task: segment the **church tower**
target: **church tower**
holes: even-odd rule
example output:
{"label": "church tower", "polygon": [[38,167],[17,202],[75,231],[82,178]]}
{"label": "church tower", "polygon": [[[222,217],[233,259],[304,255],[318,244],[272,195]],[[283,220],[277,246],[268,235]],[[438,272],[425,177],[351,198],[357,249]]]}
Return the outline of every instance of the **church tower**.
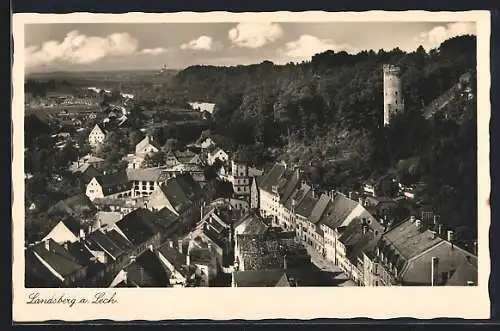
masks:
{"label": "church tower", "polygon": [[393,114],[401,112],[404,110],[404,102],[402,92],[402,83],[400,75],[400,69],[398,66],[387,64],[383,65],[383,77],[384,99],[384,126],[388,126],[391,118]]}

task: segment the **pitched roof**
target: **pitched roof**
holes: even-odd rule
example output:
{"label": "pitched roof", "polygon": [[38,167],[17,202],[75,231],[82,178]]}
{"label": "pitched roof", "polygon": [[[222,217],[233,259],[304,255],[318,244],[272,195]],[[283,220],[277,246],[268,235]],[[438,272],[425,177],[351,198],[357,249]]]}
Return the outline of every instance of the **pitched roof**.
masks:
{"label": "pitched roof", "polygon": [[86,184],[87,183],[95,177],[101,176],[102,174],[100,171],[90,164],[86,164],[84,165],[78,169],[81,174],[80,175]]}
{"label": "pitched roof", "polygon": [[110,238],[103,232],[98,229],[87,236],[86,239],[99,247],[112,257],[115,259],[122,255],[126,251],[123,249]]}
{"label": "pitched roof", "polygon": [[51,239],[48,239],[48,249],[47,251],[46,242],[42,242],[28,249],[39,256],[55,270],[59,274],[64,277],[74,273],[84,267],[77,263],[77,259],[73,256],[61,246]]}
{"label": "pitched roof", "polygon": [[93,129],[92,131],[94,131],[96,128],[103,132],[105,134],[107,134],[107,131],[103,128],[105,127],[103,127],[98,124],[96,124]]}
{"label": "pitched roof", "polygon": [[388,231],[381,237],[386,246],[389,246],[394,249],[404,258],[408,260],[442,241],[442,239],[438,237],[433,238],[431,232],[427,229],[419,230],[415,223],[408,219],[407,220]]}
{"label": "pitched roof", "polygon": [[95,212],[95,208],[91,201],[86,195],[82,193],[68,198],[63,200],[61,200],[51,207],[48,211],[49,214],[52,214],[60,212],[70,215],[75,216],[81,216],[85,214],[89,214]]}
{"label": "pitched roof", "polygon": [[154,213],[144,208],[139,208],[124,216],[123,219],[115,224],[134,245],[139,245],[150,239],[152,237],[156,235],[159,231],[158,227],[154,224],[157,217]]}
{"label": "pitched roof", "polygon": [[168,228],[178,220],[178,216],[169,209],[165,207],[155,213],[158,215],[158,225],[164,228]]}
{"label": "pitched roof", "polygon": [[286,183],[283,188],[280,192],[280,200],[282,203],[288,200],[288,199],[292,194],[298,185],[299,185],[300,175],[298,171],[295,171],[290,174],[288,174]]}
{"label": "pitched roof", "polygon": [[239,219],[235,224],[235,229],[239,228],[239,233],[244,234],[258,234],[265,233],[269,227],[263,218],[256,214],[247,214]]}
{"label": "pitched roof", "polygon": [[129,181],[145,181],[158,182],[162,171],[160,168],[143,168],[133,169],[127,168],[126,172]]}
{"label": "pitched roof", "polygon": [[188,275],[189,269],[186,264],[186,256],[180,253],[178,249],[172,247],[171,248],[169,242],[157,248],[158,252],[162,254],[174,267],[174,268],[184,276]]}
{"label": "pitched roof", "polygon": [[169,275],[158,258],[153,252],[147,250],[135,259],[137,260],[125,268],[127,275],[127,281],[129,281],[140,287],[166,287],[169,283]]}
{"label": "pitched roof", "polygon": [[213,263],[213,256],[211,252],[208,248],[192,248],[189,253],[190,258],[190,262],[191,264],[212,265]]}
{"label": "pitched roof", "polygon": [[158,150],[162,148],[154,141],[154,139],[149,135],[148,135],[142,139],[138,144],[137,142],[136,149],[137,151],[142,149],[149,145],[151,145],[158,149]]}
{"label": "pitched roof", "polygon": [[282,269],[267,269],[263,270],[241,271],[235,271],[233,275],[235,283],[239,287],[286,287],[290,286],[285,271]]}
{"label": "pitched roof", "polygon": [[124,251],[128,250],[129,248],[133,247],[132,243],[121,235],[117,231],[113,229],[114,230],[108,231],[106,233],[106,237],[107,237],[119,248]]}
{"label": "pitched roof", "polygon": [[311,191],[309,191],[295,209],[295,212],[300,215],[307,218],[310,216],[318,200]]}
{"label": "pitched roof", "polygon": [[75,258],[78,263],[82,265],[86,265],[90,263],[90,262],[94,257],[92,254],[82,241],[76,241],[78,242],[70,243],[68,245],[68,252]]}
{"label": "pitched roof", "polygon": [[265,190],[267,191],[271,191],[273,186],[278,185],[279,181],[279,180],[284,174],[286,170],[286,167],[282,164],[277,163],[273,165],[273,166],[268,172],[263,175],[262,181],[260,187]]}
{"label": "pitched roof", "polygon": [[121,213],[112,211],[106,212],[108,211],[98,211],[95,216],[98,221],[100,222],[100,226],[103,227],[107,226],[112,225],[119,221],[123,216]]}
{"label": "pitched roof", "polygon": [[193,180],[192,176],[186,175],[179,175],[169,179],[164,183],[160,187],[164,194],[172,205],[175,210],[179,212],[183,211],[190,206],[201,196],[201,188],[197,182]]}
{"label": "pitched roof", "polygon": [[108,195],[127,190],[132,187],[132,183],[128,179],[127,173],[121,171],[116,173],[110,174],[106,174],[96,177],[97,182],[102,186],[104,195]]}
{"label": "pitched roof", "polygon": [[355,209],[358,204],[358,202],[350,199],[341,193],[337,193],[334,198],[332,202],[329,203],[325,211],[320,219],[320,223],[334,229],[341,225],[347,216]]}
{"label": "pitched roof", "polygon": [[475,284],[477,284],[478,275],[477,260],[475,265],[469,260],[465,259],[463,263],[458,267],[446,284],[446,285],[451,286],[463,286],[467,285],[468,281],[472,281]]}
{"label": "pitched roof", "polygon": [[314,207],[308,220],[314,224],[315,224],[319,222],[322,216],[331,200],[326,194],[322,194]]}

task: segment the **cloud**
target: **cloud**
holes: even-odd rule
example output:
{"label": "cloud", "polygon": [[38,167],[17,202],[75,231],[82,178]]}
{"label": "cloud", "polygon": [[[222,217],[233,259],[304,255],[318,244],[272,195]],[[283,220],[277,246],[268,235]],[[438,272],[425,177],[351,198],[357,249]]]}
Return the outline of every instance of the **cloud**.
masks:
{"label": "cloud", "polygon": [[439,26],[435,27],[428,31],[420,33],[421,34],[417,36],[413,39],[419,44],[416,46],[421,45],[428,50],[439,47],[442,42],[453,37],[470,34],[475,36],[476,32],[476,24],[471,22],[458,22],[454,23],[450,23],[443,26]]}
{"label": "cloud", "polygon": [[167,52],[167,49],[159,47],[157,48],[146,48],[141,50],[140,53],[140,54],[156,56],[161,55]]}
{"label": "cloud", "polygon": [[211,51],[222,48],[221,47],[221,45],[213,40],[211,37],[207,36],[201,36],[197,38],[186,43],[182,44],[180,48],[183,50],[198,50]]}
{"label": "cloud", "polygon": [[331,39],[320,39],[314,36],[308,35],[302,35],[299,39],[286,43],[285,49],[280,51],[289,57],[297,59],[302,59],[304,60],[309,59],[315,54],[330,50],[337,51],[335,52],[345,51],[349,53],[356,53],[357,50],[353,47],[347,44],[338,44],[334,43]]}
{"label": "cloud", "polygon": [[284,32],[280,25],[276,23],[239,23],[236,27],[229,30],[228,35],[230,41],[239,47],[248,48],[260,48],[266,44],[271,43],[283,36]]}
{"label": "cloud", "polygon": [[41,47],[29,46],[25,48],[26,66],[31,67],[43,65],[48,65],[56,61],[62,61],[77,64],[89,64],[108,56],[125,56],[134,54],[137,50],[139,42],[128,33],[116,33],[103,37],[88,36],[76,31],[70,31],[61,42],[57,41],[49,41],[42,44]]}

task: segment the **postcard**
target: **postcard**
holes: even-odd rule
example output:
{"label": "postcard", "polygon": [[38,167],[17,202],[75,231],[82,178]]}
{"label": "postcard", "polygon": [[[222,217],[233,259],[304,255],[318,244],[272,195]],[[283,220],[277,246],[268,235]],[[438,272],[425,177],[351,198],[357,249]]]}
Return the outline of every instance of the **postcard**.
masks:
{"label": "postcard", "polygon": [[192,320],[356,318],[488,318],[490,313],[488,287],[490,268],[489,240],[490,212],[489,128],[490,110],[490,14],[486,11],[448,12],[310,12],[212,13],[14,14],[13,112],[13,318],[15,322],[72,321]]}

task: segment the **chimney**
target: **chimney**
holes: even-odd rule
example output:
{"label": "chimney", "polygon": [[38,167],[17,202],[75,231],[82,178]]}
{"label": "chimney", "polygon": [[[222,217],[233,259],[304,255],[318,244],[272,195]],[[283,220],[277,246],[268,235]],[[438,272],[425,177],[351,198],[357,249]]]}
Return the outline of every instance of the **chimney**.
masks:
{"label": "chimney", "polygon": [[49,239],[48,239],[44,241],[44,245],[46,250],[49,251],[50,251],[50,243]]}
{"label": "chimney", "polygon": [[415,222],[416,218],[416,217],[412,215],[411,217],[410,215],[410,222],[413,222],[411,223]]}
{"label": "chimney", "polygon": [[171,240],[169,240],[167,241],[170,248],[173,248],[173,241]]}
{"label": "chimney", "polygon": [[439,263],[439,259],[436,257],[432,257],[431,262],[431,286],[436,286],[437,284],[438,267]]}
{"label": "chimney", "polygon": [[352,191],[349,191],[348,194],[349,199],[352,199],[353,193]]}
{"label": "chimney", "polygon": [[437,233],[434,229],[432,232],[431,230],[432,235],[432,239],[436,239],[437,235]]}
{"label": "chimney", "polygon": [[474,255],[476,255],[477,257],[478,253],[478,246],[477,241],[478,240],[474,241],[473,247],[473,251]]}
{"label": "chimney", "polygon": [[189,266],[190,266],[190,256],[189,252],[186,256],[186,265]]}
{"label": "chimney", "polygon": [[368,226],[364,224],[362,227],[363,235],[366,235],[368,231]]}
{"label": "chimney", "polygon": [[183,242],[180,238],[178,241],[178,249],[181,254],[183,253],[183,249],[182,244]]}
{"label": "chimney", "polygon": [[79,234],[79,238],[80,240],[84,240],[85,238],[85,233],[84,229],[81,228]]}
{"label": "chimney", "polygon": [[362,197],[360,197],[358,198],[358,202],[360,205],[364,205],[364,202]]}
{"label": "chimney", "polygon": [[287,270],[287,258],[286,253],[283,258],[283,269],[286,270]]}
{"label": "chimney", "polygon": [[433,218],[434,225],[437,225],[438,223],[438,219],[439,219],[438,215],[434,215]]}
{"label": "chimney", "polygon": [[96,222],[96,228],[99,229],[101,228],[101,220],[98,218]]}
{"label": "chimney", "polygon": [[123,273],[123,282],[126,284],[128,284],[128,276],[126,271],[122,271]]}
{"label": "chimney", "polygon": [[450,230],[448,230],[447,233],[447,240],[452,243],[455,241],[455,235],[454,231]]}
{"label": "chimney", "polygon": [[443,228],[442,224],[438,224],[438,232],[439,236],[442,236],[443,234]]}
{"label": "chimney", "polygon": [[208,247],[208,249],[211,253],[212,251],[212,245],[213,244],[209,243],[207,245]]}

